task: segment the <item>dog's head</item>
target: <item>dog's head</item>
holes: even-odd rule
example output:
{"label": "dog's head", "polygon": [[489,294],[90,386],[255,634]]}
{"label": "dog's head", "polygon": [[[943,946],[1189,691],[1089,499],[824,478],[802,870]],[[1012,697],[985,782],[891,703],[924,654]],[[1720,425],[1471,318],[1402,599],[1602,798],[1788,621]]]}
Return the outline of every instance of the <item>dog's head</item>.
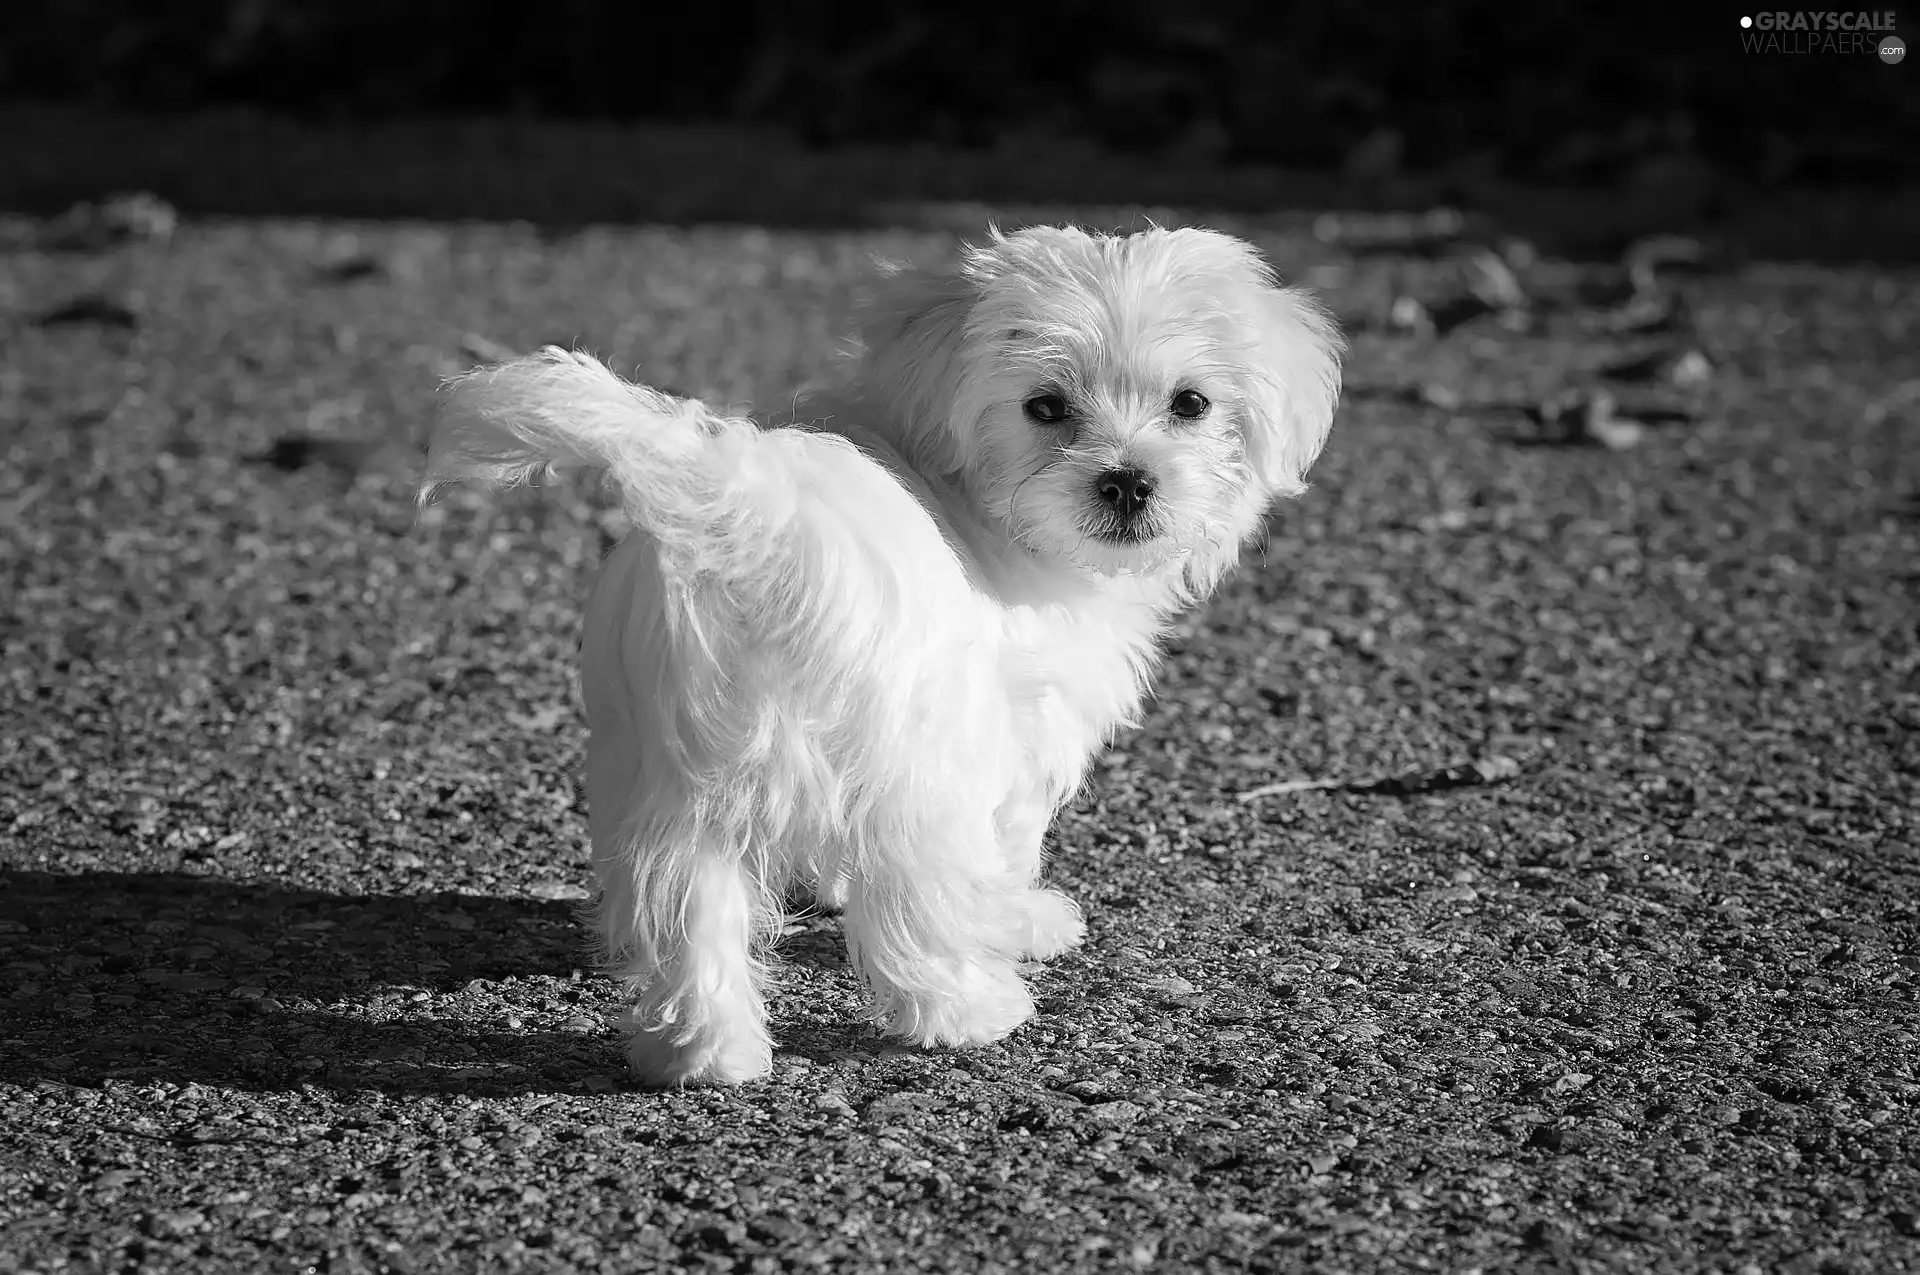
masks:
{"label": "dog's head", "polygon": [[918,469],[950,480],[1029,549],[1108,572],[1143,572],[1178,563],[1212,576],[1256,529],[1272,500],[1304,491],[1304,474],[1326,440],[1337,398],[1342,343],[1332,319],[1308,294],[1278,286],[1254,248],[1225,234],[1194,229],[1152,230],[1121,238],[1047,226],[1001,235],[968,250],[950,274],[893,268],[865,323],[866,373],[897,443]]}

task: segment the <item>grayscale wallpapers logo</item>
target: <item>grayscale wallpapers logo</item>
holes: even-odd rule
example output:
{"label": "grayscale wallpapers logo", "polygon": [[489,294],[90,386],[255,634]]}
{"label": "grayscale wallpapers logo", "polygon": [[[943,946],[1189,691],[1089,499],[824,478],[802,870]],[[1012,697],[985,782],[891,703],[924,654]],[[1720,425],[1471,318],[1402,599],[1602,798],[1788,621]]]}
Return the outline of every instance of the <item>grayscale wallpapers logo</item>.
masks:
{"label": "grayscale wallpapers logo", "polygon": [[1875,54],[1884,63],[1895,64],[1905,59],[1906,43],[1896,31],[1897,14],[1890,10],[1873,11],[1766,11],[1739,18],[1741,46],[1748,53],[1821,55],[1842,54]]}

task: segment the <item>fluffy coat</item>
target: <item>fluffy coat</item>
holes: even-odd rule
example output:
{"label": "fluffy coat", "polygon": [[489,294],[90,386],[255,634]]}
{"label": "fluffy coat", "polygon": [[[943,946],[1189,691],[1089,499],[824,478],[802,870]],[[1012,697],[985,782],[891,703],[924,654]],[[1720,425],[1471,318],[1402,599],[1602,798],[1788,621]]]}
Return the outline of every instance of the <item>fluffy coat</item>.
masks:
{"label": "fluffy coat", "polygon": [[1000,1039],[1034,1012],[1016,963],[1068,950],[1085,932],[1077,905],[1040,884],[1043,834],[1096,751],[1139,710],[1167,622],[1214,588],[1276,499],[1298,494],[1332,424],[1341,344],[1329,317],[1303,293],[1278,286],[1249,246],[1211,231],[1157,229],[1124,238],[1038,227],[970,248],[952,273],[891,268],[865,314],[855,388],[787,427],[767,428],[619,378],[588,356],[552,348],[454,380],[431,442],[422,500],[446,483],[514,484],[563,468],[605,472],[636,529],[607,559],[587,608],[581,682],[591,728],[587,788],[599,896],[592,907],[606,962],[632,989],[630,1062],[640,1079],[659,1084],[748,1081],[771,1068],[763,962],[796,885],[841,908],[848,946],[883,1028],[922,1046],[962,1046]]}

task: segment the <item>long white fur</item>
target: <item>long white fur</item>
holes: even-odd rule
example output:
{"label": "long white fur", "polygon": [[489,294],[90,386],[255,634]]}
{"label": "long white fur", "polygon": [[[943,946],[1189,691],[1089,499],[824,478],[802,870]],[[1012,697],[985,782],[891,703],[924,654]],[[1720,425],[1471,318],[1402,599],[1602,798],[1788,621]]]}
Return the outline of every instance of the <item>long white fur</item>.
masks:
{"label": "long white fur", "polygon": [[[763,960],[794,884],[842,907],[850,952],[884,1028],[921,1045],[963,1046],[1001,1038],[1033,1013],[1017,961],[1064,952],[1085,931],[1075,904],[1038,884],[1046,826],[1079,785],[1091,754],[1139,709],[1166,621],[1215,586],[1276,497],[1295,494],[1326,436],[1338,391],[1339,337],[1304,295],[1276,287],[1250,247],[1213,232],[1155,230],[1123,239],[1045,227],[990,239],[945,275],[894,269],[866,315],[862,375],[824,423],[769,429],[618,378],[590,357],[553,348],[452,381],[431,444],[422,500],[449,482],[513,485],[567,467],[605,471],[637,530],[610,555],[587,607],[581,681],[589,716],[588,800],[599,895],[593,908],[606,960],[633,992],[631,1061],[640,1078],[656,1083],[743,1082],[771,1068]],[[1141,542],[1102,540],[1096,476],[1122,464],[1151,472],[1156,493]],[[1035,425],[1020,404],[1048,387],[1073,395],[1078,413],[1069,429]],[[1203,389],[1215,408],[1199,422],[1170,418],[1165,403],[1179,387]]]}

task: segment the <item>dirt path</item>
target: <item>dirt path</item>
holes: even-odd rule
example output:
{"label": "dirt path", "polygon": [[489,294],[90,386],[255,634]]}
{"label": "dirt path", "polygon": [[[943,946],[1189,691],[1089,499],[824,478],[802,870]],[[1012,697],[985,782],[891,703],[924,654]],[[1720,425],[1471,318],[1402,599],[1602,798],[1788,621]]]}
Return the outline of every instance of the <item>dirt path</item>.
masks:
{"label": "dirt path", "polygon": [[[1057,879],[1088,906],[1090,945],[1038,976],[1043,1015],[1004,1046],[961,1056],[902,1053],[849,1023],[857,1002],[832,920],[798,921],[787,943],[776,1078],[738,1093],[651,1094],[626,1087],[611,1030],[612,988],[586,971],[568,906],[589,881],[571,777],[582,743],[570,682],[580,599],[611,521],[579,490],[493,501],[461,495],[413,530],[407,471],[434,381],[489,348],[575,339],[650,379],[725,400],[780,397],[825,372],[866,252],[945,252],[942,231],[603,230],[551,238],[527,228],[187,222],[169,242],[0,258],[0,1271],[902,1269],[1897,1271],[1920,1265],[1916,603],[1920,526],[1920,279],[1912,272],[1748,266],[1658,286],[1689,305],[1678,332],[1622,333],[1617,278],[1550,264],[1524,273],[1533,327],[1488,314],[1437,336],[1387,326],[1402,295],[1442,318],[1484,267],[1269,234],[1264,246],[1358,322],[1348,401],[1312,493],[1276,518],[1270,545],[1179,639],[1156,706],[1058,828]],[[1589,409],[1537,410],[1571,387],[1605,384],[1634,428],[1567,440]],[[1598,377],[1624,357],[1697,350],[1704,384]]]}

